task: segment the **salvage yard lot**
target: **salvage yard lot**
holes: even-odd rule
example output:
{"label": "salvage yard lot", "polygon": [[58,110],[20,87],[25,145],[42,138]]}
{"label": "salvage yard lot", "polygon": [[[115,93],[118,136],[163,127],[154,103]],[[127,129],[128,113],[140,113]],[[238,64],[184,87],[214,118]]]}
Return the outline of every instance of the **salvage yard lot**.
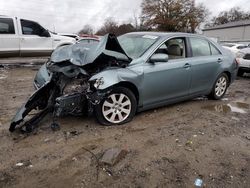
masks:
{"label": "salvage yard lot", "polygon": [[[194,183],[197,178],[202,178],[204,187],[249,187],[250,181],[250,77],[246,76],[235,81],[222,101],[215,101],[202,98],[144,112],[137,114],[132,122],[121,126],[105,127],[98,124],[93,117],[67,117],[58,119],[62,129],[54,133],[50,128],[51,116],[46,117],[42,122],[40,127],[34,133],[27,135],[19,133],[9,133],[8,129],[10,121],[18,108],[34,90],[31,84],[38,68],[0,68],[0,177],[0,187],[179,187],[194,187]],[[99,158],[105,150],[115,147],[127,150],[128,154],[118,163],[113,166],[98,165],[95,157]]]}

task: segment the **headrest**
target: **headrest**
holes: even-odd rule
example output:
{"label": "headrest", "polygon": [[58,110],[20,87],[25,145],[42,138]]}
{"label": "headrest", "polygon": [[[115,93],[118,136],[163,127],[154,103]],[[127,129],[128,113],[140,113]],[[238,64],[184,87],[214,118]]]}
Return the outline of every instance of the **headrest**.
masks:
{"label": "headrest", "polygon": [[173,44],[169,46],[168,47],[168,55],[178,56],[182,56],[181,49],[179,45],[177,44]]}

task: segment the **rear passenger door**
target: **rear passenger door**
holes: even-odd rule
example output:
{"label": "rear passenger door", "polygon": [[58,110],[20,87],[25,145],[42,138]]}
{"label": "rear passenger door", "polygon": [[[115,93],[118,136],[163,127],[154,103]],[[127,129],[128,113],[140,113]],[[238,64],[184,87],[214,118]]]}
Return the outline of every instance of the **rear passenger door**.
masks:
{"label": "rear passenger door", "polygon": [[191,50],[192,54],[192,58],[190,59],[191,69],[191,74],[192,80],[191,78],[190,94],[206,94],[206,92],[210,91],[218,74],[221,65],[220,65],[223,61],[223,57],[220,51],[209,41],[204,38],[194,37],[190,37],[189,39],[189,43]]}
{"label": "rear passenger door", "polygon": [[6,57],[15,56],[19,56],[19,39],[20,41],[17,31],[16,33],[17,29],[14,23],[15,20],[11,19],[13,18],[6,18],[2,17],[4,18],[0,18],[0,57]]}

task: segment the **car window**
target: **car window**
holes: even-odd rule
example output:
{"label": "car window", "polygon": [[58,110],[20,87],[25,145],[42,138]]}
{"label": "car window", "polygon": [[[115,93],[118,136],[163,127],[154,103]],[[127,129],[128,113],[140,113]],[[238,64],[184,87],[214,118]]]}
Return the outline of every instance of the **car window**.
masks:
{"label": "car window", "polygon": [[0,34],[15,34],[14,23],[13,24],[13,19],[9,18],[0,18]]}
{"label": "car window", "polygon": [[80,43],[86,44],[93,43],[99,43],[99,41],[94,39],[81,39],[77,42]]}
{"label": "car window", "polygon": [[243,59],[250,60],[250,54],[246,54],[243,58]]}
{"label": "car window", "polygon": [[211,54],[209,42],[206,40],[198,38],[190,38],[190,42],[193,55],[193,57],[206,56],[210,56]]}
{"label": "car window", "polygon": [[237,49],[243,49],[249,47],[247,46],[243,46],[245,45],[241,46],[238,46]]}
{"label": "car window", "polygon": [[184,38],[174,38],[167,41],[162,45],[155,51],[155,54],[163,53],[168,55],[169,56],[169,60],[173,59],[177,59],[184,58],[186,57],[185,46],[185,42]]}
{"label": "car window", "polygon": [[23,35],[37,35],[41,36],[42,34],[45,30],[45,29],[35,22],[26,20],[21,20],[21,24],[22,30]]}
{"label": "car window", "polygon": [[211,54],[214,55],[220,55],[221,53],[213,44],[209,43],[210,44]]}

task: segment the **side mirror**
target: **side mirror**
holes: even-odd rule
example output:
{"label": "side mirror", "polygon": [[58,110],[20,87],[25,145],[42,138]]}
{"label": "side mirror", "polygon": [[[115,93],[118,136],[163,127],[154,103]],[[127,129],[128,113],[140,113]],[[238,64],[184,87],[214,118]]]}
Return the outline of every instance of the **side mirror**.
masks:
{"label": "side mirror", "polygon": [[161,53],[157,54],[155,54],[151,56],[150,61],[151,63],[164,62],[168,62],[168,58],[169,59],[167,54]]}
{"label": "side mirror", "polygon": [[49,34],[48,30],[45,30],[38,36],[43,37],[50,37],[50,32]]}

